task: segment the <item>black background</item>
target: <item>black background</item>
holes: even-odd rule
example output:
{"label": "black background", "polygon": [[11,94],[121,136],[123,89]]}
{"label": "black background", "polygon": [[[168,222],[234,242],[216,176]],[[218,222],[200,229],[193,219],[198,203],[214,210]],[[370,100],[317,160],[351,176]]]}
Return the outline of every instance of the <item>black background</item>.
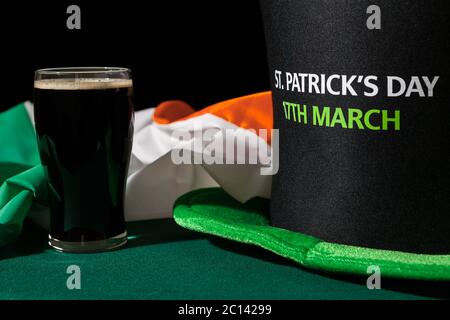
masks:
{"label": "black background", "polygon": [[[0,7],[0,38],[2,63],[0,81],[0,112],[22,101],[32,99],[34,69],[49,67],[74,66],[123,66],[132,68],[135,87],[135,105],[137,110],[155,106],[164,100],[181,99],[198,108],[226,99],[269,89],[269,75],[267,69],[263,30],[258,0],[172,1],[71,1],[11,2]],[[81,30],[68,30],[66,26],[67,15],[66,10],[72,3],[81,7]]]}

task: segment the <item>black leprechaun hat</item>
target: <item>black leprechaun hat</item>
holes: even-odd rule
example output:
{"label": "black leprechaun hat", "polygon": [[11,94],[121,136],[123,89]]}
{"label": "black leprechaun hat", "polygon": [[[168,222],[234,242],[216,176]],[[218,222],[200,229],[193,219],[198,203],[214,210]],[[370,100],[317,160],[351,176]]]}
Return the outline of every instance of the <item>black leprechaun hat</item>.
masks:
{"label": "black leprechaun hat", "polygon": [[450,31],[449,10],[445,0],[388,1],[260,0],[265,31],[272,92],[274,128],[279,130],[279,170],[272,180],[271,200],[256,198],[242,205],[217,188],[195,191],[180,198],[174,208],[175,219],[185,227],[260,246],[308,267],[331,271],[365,274],[369,266],[378,266],[384,275],[393,277],[438,280],[450,280],[450,128],[449,35]]}

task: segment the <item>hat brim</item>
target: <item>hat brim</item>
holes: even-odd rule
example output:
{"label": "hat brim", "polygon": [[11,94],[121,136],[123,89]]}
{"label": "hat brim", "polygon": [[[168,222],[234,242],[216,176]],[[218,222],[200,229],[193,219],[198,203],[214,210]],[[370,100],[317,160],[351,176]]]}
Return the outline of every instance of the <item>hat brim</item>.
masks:
{"label": "hat brim", "polygon": [[419,254],[396,251],[374,249],[326,242],[311,236],[271,226],[269,218],[269,200],[261,198],[255,198],[243,204],[235,200],[220,188],[208,188],[192,191],[182,196],[175,202],[173,212],[175,221],[181,226],[192,230],[262,247],[276,254],[294,261],[305,267],[324,271],[367,275],[369,266],[376,266],[380,268],[381,275],[386,277],[428,280],[450,280],[450,255],[437,255]]}

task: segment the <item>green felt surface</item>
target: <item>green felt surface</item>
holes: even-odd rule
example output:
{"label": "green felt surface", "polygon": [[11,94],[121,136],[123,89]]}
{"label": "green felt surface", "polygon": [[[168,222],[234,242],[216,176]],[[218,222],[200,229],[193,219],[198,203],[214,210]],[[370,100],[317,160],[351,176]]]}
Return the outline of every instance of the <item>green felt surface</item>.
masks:
{"label": "green felt surface", "polygon": [[[366,279],[362,277],[341,276],[319,273],[301,268],[287,260],[257,247],[183,229],[175,224],[172,219],[129,223],[130,242],[128,246],[120,250],[97,254],[68,254],[56,252],[46,246],[46,232],[29,221],[25,223],[24,231],[17,241],[0,249],[0,299],[207,299],[395,299],[440,298],[450,294],[449,286],[443,283],[382,279],[382,290],[368,290],[365,285]],[[81,290],[70,290],[66,289],[67,267],[73,263],[81,267]]]}
{"label": "green felt surface", "polygon": [[[2,148],[0,154],[0,299],[402,299],[432,297],[444,297],[450,293],[449,284],[414,281],[382,279],[382,290],[370,291],[365,286],[366,278],[325,274],[303,269],[292,262],[257,247],[186,230],[176,225],[173,219],[131,223],[129,227],[130,240],[128,246],[114,252],[78,255],[58,253],[47,247],[47,232],[28,220],[20,235],[22,221],[33,201],[45,199],[45,194],[40,187],[44,181],[39,164],[34,134],[22,104],[0,115],[0,140]],[[81,290],[67,290],[67,267],[74,264],[81,268]],[[18,241],[12,241],[19,235]]]}

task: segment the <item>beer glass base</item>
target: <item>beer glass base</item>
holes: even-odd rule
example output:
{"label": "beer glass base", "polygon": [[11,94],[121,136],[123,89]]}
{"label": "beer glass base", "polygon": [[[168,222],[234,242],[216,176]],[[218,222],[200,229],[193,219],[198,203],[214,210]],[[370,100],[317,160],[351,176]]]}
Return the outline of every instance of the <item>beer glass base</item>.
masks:
{"label": "beer glass base", "polygon": [[72,242],[62,241],[52,237],[50,234],[48,243],[51,247],[60,252],[77,253],[88,253],[101,252],[113,250],[119,248],[127,243],[127,233],[126,231],[118,235],[107,239],[102,240],[79,242]]}

